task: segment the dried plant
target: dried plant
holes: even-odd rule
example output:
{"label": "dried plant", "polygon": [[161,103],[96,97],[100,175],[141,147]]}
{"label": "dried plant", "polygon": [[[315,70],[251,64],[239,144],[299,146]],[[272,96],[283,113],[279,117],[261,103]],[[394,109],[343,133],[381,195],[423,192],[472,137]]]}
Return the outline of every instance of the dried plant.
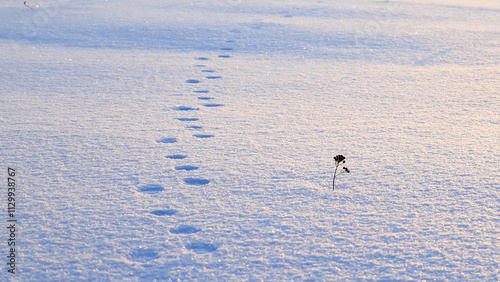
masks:
{"label": "dried plant", "polygon": [[335,163],[335,169],[332,186],[333,192],[334,190],[335,180],[337,175],[339,175],[343,173],[350,173],[350,170],[346,167],[342,167],[342,168],[338,173],[338,169],[340,165],[345,163],[345,157],[342,155],[338,155],[334,157]]}

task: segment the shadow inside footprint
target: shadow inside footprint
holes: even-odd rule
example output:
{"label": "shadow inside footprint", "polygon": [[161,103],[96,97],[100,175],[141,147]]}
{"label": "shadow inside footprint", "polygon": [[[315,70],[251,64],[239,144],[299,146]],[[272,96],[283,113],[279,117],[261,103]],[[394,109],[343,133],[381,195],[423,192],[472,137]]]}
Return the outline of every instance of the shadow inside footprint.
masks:
{"label": "shadow inside footprint", "polygon": [[173,143],[177,142],[177,139],[175,138],[163,138],[157,141],[159,143]]}
{"label": "shadow inside footprint", "polygon": [[200,129],[203,127],[201,126],[188,126],[185,128],[192,129]]}
{"label": "shadow inside footprint", "polygon": [[152,214],[158,216],[171,216],[177,214],[178,212],[177,210],[169,209],[165,210],[156,210],[149,212]]}
{"label": "shadow inside footprint", "polygon": [[199,60],[201,60],[206,61],[204,60],[209,60],[209,58],[205,57],[198,57],[194,59]]}
{"label": "shadow inside footprint", "polygon": [[175,170],[185,170],[187,171],[196,170],[200,167],[188,165],[184,165],[182,166],[177,166],[176,165]]}
{"label": "shadow inside footprint", "polygon": [[217,57],[222,58],[229,58],[232,56],[228,55],[220,55]]}
{"label": "shadow inside footprint", "polygon": [[196,118],[177,118],[177,120],[182,121],[197,121],[200,119]]}
{"label": "shadow inside footprint", "polygon": [[152,194],[160,192],[164,190],[164,189],[161,185],[155,184],[146,184],[148,185],[141,186],[139,189],[140,192],[145,193]]}
{"label": "shadow inside footprint", "polygon": [[172,227],[170,230],[170,232],[174,234],[190,234],[198,232],[202,230],[193,226],[185,225],[181,225],[173,229]]}
{"label": "shadow inside footprint", "polygon": [[140,248],[133,250],[129,255],[129,259],[136,262],[145,263],[158,258],[160,257],[159,252],[154,249],[150,248]]}
{"label": "shadow inside footprint", "polygon": [[210,79],[218,79],[223,77],[221,76],[208,76],[205,78]]}
{"label": "shadow inside footprint", "polygon": [[185,245],[186,248],[195,252],[200,254],[203,253],[207,253],[216,251],[218,248],[219,247],[214,244],[212,244],[200,242],[195,242]]}
{"label": "shadow inside footprint", "polygon": [[210,97],[198,97],[198,99],[203,100],[210,100],[214,98]]}
{"label": "shadow inside footprint", "polygon": [[206,179],[200,178],[185,178],[184,181],[186,184],[191,185],[205,185],[209,183],[210,181]]}
{"label": "shadow inside footprint", "polygon": [[195,79],[190,79],[186,80],[186,83],[196,84],[201,82],[200,81]]}
{"label": "shadow inside footprint", "polygon": [[192,92],[196,93],[207,93],[210,91],[208,90],[196,90]]}
{"label": "shadow inside footprint", "polygon": [[171,159],[183,159],[187,157],[186,155],[174,154],[175,155],[170,155],[164,157]]}

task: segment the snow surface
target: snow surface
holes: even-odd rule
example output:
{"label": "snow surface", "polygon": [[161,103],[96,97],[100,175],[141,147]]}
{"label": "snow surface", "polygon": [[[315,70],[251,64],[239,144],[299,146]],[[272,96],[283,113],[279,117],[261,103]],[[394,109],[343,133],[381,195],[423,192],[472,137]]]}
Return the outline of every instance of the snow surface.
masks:
{"label": "snow surface", "polygon": [[[499,281],[500,260],[500,98],[500,6],[498,1],[346,1],[277,1],[214,0],[210,1],[30,0],[25,7],[20,0],[0,2],[0,118],[2,122],[0,149],[2,168],[12,167],[18,171],[17,275],[6,273],[7,230],[1,232],[2,279],[13,281],[114,281],[191,280],[210,281],[263,280],[272,281],[295,280],[359,281],[384,280]],[[334,193],[331,188],[335,154],[344,154],[351,173],[338,176]],[[6,192],[0,201],[6,225]]]}

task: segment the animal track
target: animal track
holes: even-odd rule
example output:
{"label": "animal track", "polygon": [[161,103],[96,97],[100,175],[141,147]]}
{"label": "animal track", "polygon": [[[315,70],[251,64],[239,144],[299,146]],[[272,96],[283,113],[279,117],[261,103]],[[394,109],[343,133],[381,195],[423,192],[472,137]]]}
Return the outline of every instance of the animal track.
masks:
{"label": "animal track", "polygon": [[157,141],[159,143],[176,143],[177,141],[177,139],[175,138],[163,138]]}
{"label": "animal track", "polygon": [[175,155],[170,155],[166,156],[166,158],[173,159],[184,159],[188,156],[179,154],[173,154]]}
{"label": "animal track", "polygon": [[208,253],[216,251],[218,248],[219,247],[214,244],[212,244],[200,242],[192,242],[194,243],[186,244],[185,247],[189,250],[191,250],[195,252],[196,253],[202,254],[203,253]]}
{"label": "animal track", "polygon": [[172,108],[175,110],[182,111],[189,111],[198,110],[198,108],[196,108],[185,106],[180,106]]}
{"label": "animal track", "polygon": [[136,262],[145,263],[151,261],[160,257],[159,252],[156,250],[152,248],[145,248],[141,247],[132,251],[129,255],[129,259]]}
{"label": "animal track", "polygon": [[164,189],[161,185],[155,184],[146,184],[148,185],[141,186],[139,189],[140,192],[150,194],[154,194],[163,191]]}
{"label": "animal track", "polygon": [[[153,248],[140,247],[131,251],[128,256],[131,261],[142,263],[146,263],[156,259],[160,258],[159,251]],[[198,254],[209,253],[217,251],[220,245],[203,242],[192,242],[184,245],[186,249]],[[192,234],[200,232],[203,229],[189,225],[180,225],[169,229],[170,233],[175,234]],[[148,184],[138,187],[138,191],[147,194],[154,194],[162,192],[166,189],[158,184]],[[211,181],[205,178],[189,177],[183,179],[184,183],[188,185],[201,186],[209,184]],[[151,211],[149,213],[155,216],[173,216],[179,212],[174,209],[165,208]],[[194,66],[204,68],[200,71],[207,74],[206,79],[221,79],[222,75],[210,75],[218,72],[210,68],[203,64],[197,64]],[[191,171],[198,170],[199,166],[189,165],[181,165],[173,167],[177,171]],[[176,106],[171,109],[178,111],[195,111],[200,109],[198,108],[187,106]],[[178,142],[178,139],[173,137],[165,137],[156,141],[167,144]],[[164,157],[174,160],[186,159],[188,155],[179,154],[172,154]],[[180,117],[176,120],[184,122],[194,122],[200,119],[196,117]],[[215,137],[211,134],[194,134],[193,136],[201,139]],[[201,83],[201,79],[187,79],[184,83],[191,84],[197,84]],[[211,103],[203,104],[204,107],[221,107],[225,104]],[[202,95],[209,93],[209,90],[203,89],[191,91]],[[185,128],[195,130],[202,129],[202,126],[196,125],[189,125]],[[214,99],[213,97],[203,96],[199,96],[198,99],[206,101]],[[208,57],[196,57],[195,60],[200,61],[209,61]],[[219,51],[232,51],[234,48],[226,47],[221,47]],[[220,54],[218,58],[230,58],[230,55]],[[227,40],[228,43],[235,41]]]}
{"label": "animal track", "polygon": [[196,170],[200,167],[188,165],[184,165],[182,166],[177,166],[176,165],[175,170],[185,170],[187,171]]}
{"label": "animal track", "polygon": [[186,184],[191,185],[205,185],[209,183],[210,181],[206,179],[200,178],[185,178],[184,181]]}
{"label": "animal track", "polygon": [[165,210],[156,210],[149,212],[152,214],[158,216],[171,216],[177,214],[178,212],[177,210],[169,209]]}
{"label": "animal track", "polygon": [[209,103],[211,104],[205,104],[202,106],[209,107],[221,107],[225,105],[223,104]]}
{"label": "animal track", "polygon": [[195,134],[192,136],[199,138],[209,138],[214,137],[214,135],[208,134]]}
{"label": "animal track", "polygon": [[202,230],[193,226],[187,225],[181,225],[175,228],[171,228],[169,231],[174,234],[190,234],[198,232]]}

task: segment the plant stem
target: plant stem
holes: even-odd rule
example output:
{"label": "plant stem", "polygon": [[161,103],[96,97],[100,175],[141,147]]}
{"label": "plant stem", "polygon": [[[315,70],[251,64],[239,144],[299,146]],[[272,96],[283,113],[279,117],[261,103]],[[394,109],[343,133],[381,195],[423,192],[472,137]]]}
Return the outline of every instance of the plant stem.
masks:
{"label": "plant stem", "polygon": [[339,163],[337,163],[336,166],[333,179],[332,187],[332,191],[334,191],[334,187],[335,179],[337,174],[337,170],[339,165]]}

